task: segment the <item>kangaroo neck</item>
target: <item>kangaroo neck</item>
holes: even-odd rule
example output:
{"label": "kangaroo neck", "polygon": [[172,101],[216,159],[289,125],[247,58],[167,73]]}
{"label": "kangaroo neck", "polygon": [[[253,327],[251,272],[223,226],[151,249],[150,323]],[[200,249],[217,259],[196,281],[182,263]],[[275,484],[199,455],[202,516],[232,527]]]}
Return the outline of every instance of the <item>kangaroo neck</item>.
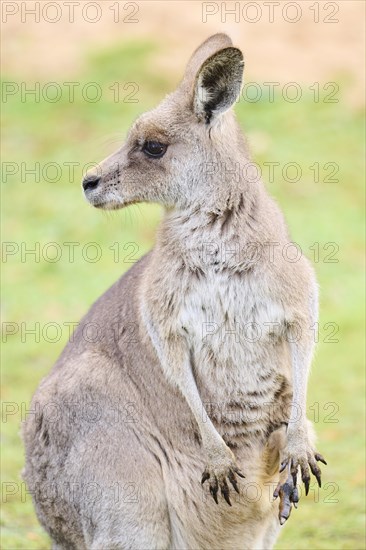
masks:
{"label": "kangaroo neck", "polygon": [[172,254],[180,257],[185,265],[192,268],[199,266],[203,268],[207,267],[207,257],[213,258],[212,252],[220,250],[225,252],[222,258],[226,259],[228,251],[243,247],[249,242],[255,242],[260,238],[261,230],[261,218],[260,218],[262,195],[260,186],[248,184],[233,196],[229,194],[225,203],[209,209],[198,205],[193,205],[184,209],[169,210],[166,214],[160,227],[155,251],[166,257]]}

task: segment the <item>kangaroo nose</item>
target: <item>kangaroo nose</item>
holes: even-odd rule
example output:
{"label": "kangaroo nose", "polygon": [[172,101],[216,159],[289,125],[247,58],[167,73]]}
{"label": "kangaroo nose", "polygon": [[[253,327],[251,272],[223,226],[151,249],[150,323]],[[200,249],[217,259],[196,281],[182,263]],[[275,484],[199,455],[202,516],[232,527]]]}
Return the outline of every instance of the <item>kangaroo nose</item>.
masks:
{"label": "kangaroo nose", "polygon": [[84,178],[82,184],[84,191],[95,189],[98,185],[100,181],[100,176],[96,175],[89,175]]}

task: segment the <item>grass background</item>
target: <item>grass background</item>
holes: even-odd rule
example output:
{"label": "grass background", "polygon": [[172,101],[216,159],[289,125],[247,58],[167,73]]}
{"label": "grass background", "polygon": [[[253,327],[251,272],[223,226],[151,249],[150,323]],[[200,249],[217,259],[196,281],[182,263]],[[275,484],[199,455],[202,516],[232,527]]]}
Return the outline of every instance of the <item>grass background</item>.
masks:
{"label": "grass background", "polygon": [[[87,103],[78,92],[72,104],[65,95],[57,103],[25,101],[16,95],[3,104],[3,160],[31,167],[36,163],[58,162],[63,168],[61,179],[53,183],[29,175],[22,182],[22,169],[2,181],[2,241],[18,244],[19,252],[3,259],[3,321],[18,323],[19,331],[12,336],[3,335],[2,375],[4,412],[2,424],[2,548],[32,549],[49,548],[49,541],[36,519],[30,498],[21,484],[20,473],[25,459],[18,429],[32,394],[42,377],[47,373],[68,339],[67,322],[77,322],[94,300],[131,266],[125,258],[132,250],[127,243],[135,243],[135,259],[153,246],[155,231],[161,215],[160,208],[150,205],[135,206],[118,213],[102,214],[87,205],[80,191],[81,167],[92,161],[98,162],[115,149],[138,114],[151,107],[177,83],[155,72],[149,61],[155,45],[141,42],[108,49],[91,57],[79,83],[98,82],[104,92],[99,103]],[[323,489],[303,499],[285,527],[277,544],[277,549],[364,549],[364,349],[363,284],[363,180],[364,114],[360,108],[349,106],[345,99],[348,82],[335,76],[340,85],[339,103],[314,103],[312,94],[306,91],[298,103],[285,102],[277,93],[272,104],[265,95],[256,103],[241,101],[236,110],[270,193],[277,198],[287,218],[293,238],[314,261],[314,243],[319,243],[319,260],[315,265],[321,290],[320,339],[309,386],[309,418],[316,421],[320,450],[328,460],[328,466],[323,468]],[[115,102],[109,86],[117,80],[122,83],[138,83],[137,103]],[[28,328],[39,322],[41,331],[47,323],[58,323],[63,332],[57,342],[47,342],[56,335],[51,329],[38,343],[33,334],[22,338],[21,322]],[[336,183],[324,181],[331,170],[320,169],[320,181],[315,183],[311,167],[316,161],[321,166],[331,161],[340,165]],[[302,167],[302,177],[296,184],[282,178],[281,169],[287,162],[296,162]],[[50,241],[61,246],[61,260],[53,263],[41,257]],[[85,244],[97,242],[102,252],[100,261],[93,263],[85,260]],[[270,182],[264,162],[281,163],[274,182]],[[22,258],[22,247],[34,248],[36,241],[40,248],[39,262],[31,254]],[[70,161],[78,163],[72,182],[64,164]],[[331,331],[325,323],[335,323],[339,329],[334,342],[328,342]],[[338,246],[334,264],[326,261],[333,248],[325,248],[328,242]],[[76,242],[74,262],[69,261],[67,242]],[[120,254],[119,262],[113,255],[118,246]],[[3,80],[14,81],[13,75],[7,74]]]}

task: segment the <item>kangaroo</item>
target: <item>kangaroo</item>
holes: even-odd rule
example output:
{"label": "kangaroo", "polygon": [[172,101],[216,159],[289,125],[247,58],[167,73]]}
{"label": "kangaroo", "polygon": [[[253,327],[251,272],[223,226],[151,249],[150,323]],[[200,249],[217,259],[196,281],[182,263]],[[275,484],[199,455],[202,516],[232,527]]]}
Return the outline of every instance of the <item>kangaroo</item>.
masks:
{"label": "kangaroo", "polygon": [[[131,128],[124,145],[83,178],[85,198],[96,208],[117,209],[143,201],[161,203],[166,210],[153,250],[142,258],[92,306],[77,328],[50,374],[42,381],[32,400],[32,411],[22,428],[26,451],[25,479],[32,494],[38,516],[53,542],[53,549],[272,549],[282,525],[299,502],[298,472],[308,493],[311,471],[321,485],[319,461],[327,463],[314,447],[312,428],[306,417],[307,380],[314,346],[311,328],[317,319],[318,288],[313,271],[305,257],[290,262],[283,250],[291,243],[282,213],[258,179],[246,177],[250,157],[232,108],[241,92],[243,56],[226,34],[216,34],[205,41],[192,55],[180,85],[153,110],[140,116]],[[95,337],[85,336],[92,327]]]}

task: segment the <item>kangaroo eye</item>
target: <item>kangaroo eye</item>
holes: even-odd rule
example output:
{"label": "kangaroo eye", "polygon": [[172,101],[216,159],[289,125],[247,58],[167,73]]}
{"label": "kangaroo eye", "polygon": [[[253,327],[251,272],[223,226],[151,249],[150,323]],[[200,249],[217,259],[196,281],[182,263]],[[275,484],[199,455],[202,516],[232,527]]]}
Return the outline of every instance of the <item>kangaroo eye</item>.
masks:
{"label": "kangaroo eye", "polygon": [[161,158],[165,153],[167,149],[167,145],[159,142],[157,141],[146,141],[143,146],[142,150],[148,157],[155,158]]}

